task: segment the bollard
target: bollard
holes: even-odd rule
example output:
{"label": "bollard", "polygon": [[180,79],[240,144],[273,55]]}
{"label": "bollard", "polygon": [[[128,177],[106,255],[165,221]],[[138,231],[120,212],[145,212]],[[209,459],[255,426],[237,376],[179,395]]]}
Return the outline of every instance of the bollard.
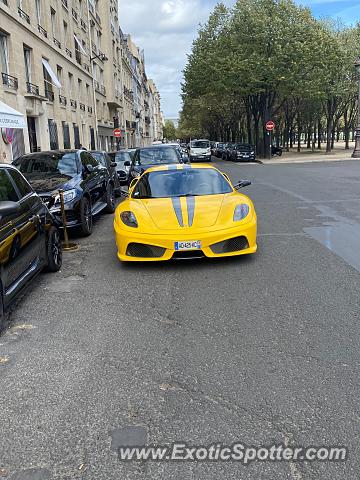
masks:
{"label": "bollard", "polygon": [[68,252],[73,252],[78,250],[78,245],[75,243],[70,243],[68,237],[67,228],[66,217],[64,201],[64,192],[63,190],[59,190],[60,199],[62,216],[63,223],[64,237],[63,247],[63,251]]}

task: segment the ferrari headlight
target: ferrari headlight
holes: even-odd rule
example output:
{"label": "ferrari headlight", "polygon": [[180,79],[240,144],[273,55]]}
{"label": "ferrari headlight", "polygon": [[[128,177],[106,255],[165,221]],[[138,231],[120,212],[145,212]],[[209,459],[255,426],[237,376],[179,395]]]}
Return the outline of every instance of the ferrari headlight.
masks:
{"label": "ferrari headlight", "polygon": [[233,218],[234,222],[237,222],[242,220],[246,218],[249,213],[250,209],[249,205],[245,204],[240,204],[238,205],[237,205],[234,212],[234,216]]}
{"label": "ferrari headlight", "polygon": [[[74,189],[70,189],[72,190],[64,191],[63,198],[64,196],[64,203],[67,203],[75,199],[76,197],[76,190]],[[54,204],[58,204],[60,203],[60,194],[59,194],[55,196]]]}
{"label": "ferrari headlight", "polygon": [[133,228],[137,228],[138,226],[138,224],[135,216],[133,212],[129,211],[125,211],[120,214],[120,217],[123,223],[128,226]]}

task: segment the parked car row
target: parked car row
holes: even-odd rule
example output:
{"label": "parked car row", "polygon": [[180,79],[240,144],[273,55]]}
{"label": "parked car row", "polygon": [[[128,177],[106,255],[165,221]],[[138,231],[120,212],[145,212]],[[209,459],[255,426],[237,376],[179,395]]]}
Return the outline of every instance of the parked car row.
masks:
{"label": "parked car row", "polygon": [[249,162],[256,160],[255,148],[252,144],[238,143],[216,143],[213,147],[213,155],[224,160],[228,160],[236,162],[245,161]]}

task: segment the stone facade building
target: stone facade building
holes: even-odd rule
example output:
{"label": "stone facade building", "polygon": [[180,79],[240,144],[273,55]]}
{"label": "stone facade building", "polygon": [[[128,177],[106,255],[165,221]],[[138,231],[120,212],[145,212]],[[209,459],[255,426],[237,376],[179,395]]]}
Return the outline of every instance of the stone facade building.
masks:
{"label": "stone facade building", "polygon": [[[97,148],[109,151],[122,147],[132,147],[146,145],[163,136],[160,128],[156,127],[160,108],[160,98],[153,83],[146,78],[144,57],[128,35],[124,35],[119,26],[118,0],[0,0],[0,101],[23,114],[26,121],[26,129],[9,132],[0,131],[0,161],[10,161],[25,152],[62,148],[77,148],[82,145],[89,149]],[[114,128],[121,128],[122,138],[118,140],[114,138]]]}

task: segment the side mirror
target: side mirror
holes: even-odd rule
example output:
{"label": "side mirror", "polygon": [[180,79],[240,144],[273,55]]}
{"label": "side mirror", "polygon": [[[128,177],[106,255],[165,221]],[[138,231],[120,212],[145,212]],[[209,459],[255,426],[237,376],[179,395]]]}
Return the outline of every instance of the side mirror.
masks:
{"label": "side mirror", "polygon": [[110,165],[110,167],[115,168],[117,167],[117,163],[115,162],[111,162]]}
{"label": "side mirror", "polygon": [[131,165],[130,161],[125,161],[124,164],[125,167],[130,167]]}
{"label": "side mirror", "polygon": [[239,183],[234,186],[235,190],[239,190],[240,189],[251,185],[252,183],[250,181],[244,180],[240,180]]}
{"label": "side mirror", "polygon": [[95,170],[94,169],[93,165],[89,164],[87,164],[85,168],[85,169],[87,173],[91,173]]}
{"label": "side mirror", "polygon": [[9,216],[14,215],[20,212],[21,208],[20,204],[19,202],[7,201],[1,201],[0,204],[0,217]]}

